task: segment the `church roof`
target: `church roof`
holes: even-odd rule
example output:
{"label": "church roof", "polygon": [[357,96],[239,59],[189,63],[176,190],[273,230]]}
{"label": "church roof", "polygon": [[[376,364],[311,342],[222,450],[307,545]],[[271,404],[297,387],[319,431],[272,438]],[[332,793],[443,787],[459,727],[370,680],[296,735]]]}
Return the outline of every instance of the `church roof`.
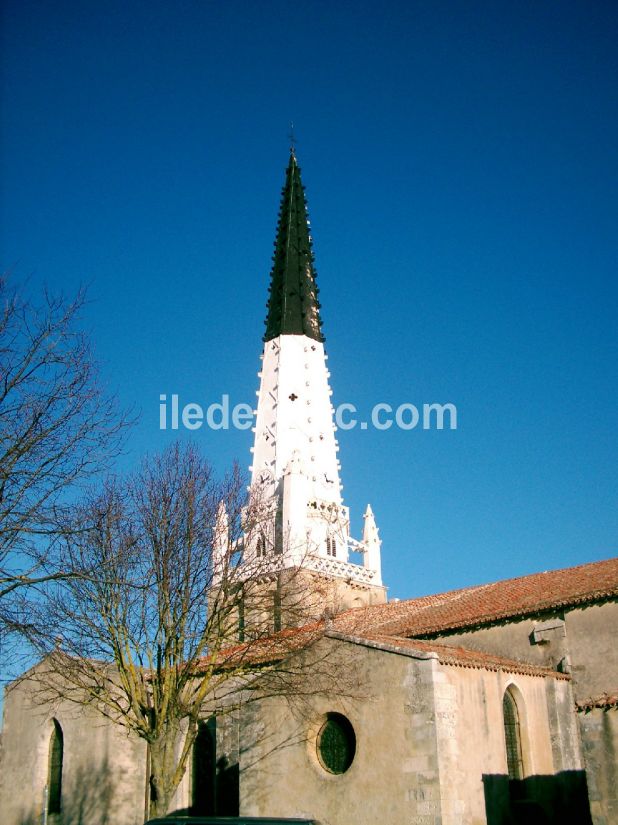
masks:
{"label": "church roof", "polygon": [[439,664],[470,668],[555,678],[562,680],[570,680],[570,676],[548,667],[535,665],[501,656],[452,645],[448,645],[436,640],[429,641],[419,639],[367,633],[357,636],[349,636],[330,631],[327,635],[358,644],[417,658],[437,658]]}
{"label": "church roof", "polygon": [[[226,648],[219,652],[217,666],[222,669],[234,669],[240,672],[245,666],[249,669],[283,660],[325,637],[400,655],[423,659],[435,658],[443,665],[505,672],[569,680],[570,676],[548,667],[535,665],[501,656],[453,645],[445,644],[441,641],[401,637],[367,631],[356,635],[337,632],[330,623],[321,620],[298,628],[287,628],[270,636]],[[198,666],[211,666],[209,657],[203,657]]]}
{"label": "church roof", "polygon": [[490,624],[511,618],[541,614],[561,608],[593,603],[618,596],[618,558],[553,571],[549,571],[413,599],[356,609],[343,613],[335,619],[336,630],[346,633],[378,632],[382,635],[407,637],[437,634],[447,631]]}
{"label": "church roof", "polygon": [[[269,664],[280,661],[310,646],[323,637],[326,631],[326,625],[324,620],[318,620],[299,627],[285,628],[279,631],[253,639],[228,646],[223,648],[216,653],[216,666],[222,670],[233,669],[240,671],[245,667],[250,669],[256,666]],[[213,659],[209,656],[203,656],[197,662],[197,669],[212,667]]]}
{"label": "church roof", "polygon": [[[320,620],[299,628],[288,628],[263,639],[229,647],[218,654],[219,666],[236,668],[245,665],[267,664],[297,652],[325,636],[394,653],[421,658],[437,658],[441,664],[564,679],[570,677],[547,667],[538,666],[485,652],[417,637],[435,635],[453,630],[481,626],[519,617],[539,615],[567,607],[583,606],[618,597],[618,557],[608,560],[552,571],[544,572],[409,600],[356,608],[345,612],[328,621]],[[603,706],[615,706],[613,693],[610,698]],[[586,711],[594,700],[590,700],[580,708]],[[205,657],[204,666],[210,662]]]}
{"label": "church roof", "polygon": [[318,290],[315,282],[316,274],[313,264],[313,256],[306,202],[298,164],[295,154],[292,149],[286,173],[278,222],[274,253],[264,341],[268,341],[281,335],[305,335],[317,341],[323,341],[317,296]]}

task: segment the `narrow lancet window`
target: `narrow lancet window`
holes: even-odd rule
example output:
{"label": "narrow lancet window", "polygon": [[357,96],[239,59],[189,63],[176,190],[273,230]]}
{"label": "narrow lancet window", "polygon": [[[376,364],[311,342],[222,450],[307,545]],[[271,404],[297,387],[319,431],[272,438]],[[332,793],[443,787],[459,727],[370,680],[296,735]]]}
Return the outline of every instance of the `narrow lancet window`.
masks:
{"label": "narrow lancet window", "polygon": [[59,723],[54,718],[53,723],[53,728],[50,739],[49,748],[48,777],[48,793],[47,814],[60,814],[62,805],[62,788],[63,754],[64,746],[62,729]]}
{"label": "narrow lancet window", "polygon": [[514,780],[520,780],[524,778],[523,763],[521,740],[520,718],[517,703],[511,690],[508,688],[503,697],[503,714],[505,737],[507,763],[509,779]]}

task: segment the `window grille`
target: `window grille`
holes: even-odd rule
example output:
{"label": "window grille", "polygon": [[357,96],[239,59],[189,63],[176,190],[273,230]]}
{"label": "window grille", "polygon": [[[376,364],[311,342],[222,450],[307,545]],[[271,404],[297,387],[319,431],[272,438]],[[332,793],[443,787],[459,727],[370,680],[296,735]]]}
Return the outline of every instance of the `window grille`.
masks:
{"label": "window grille", "polygon": [[520,720],[516,700],[508,689],[503,696],[503,712],[505,736],[506,751],[508,771],[509,778],[513,780],[520,780],[524,778],[521,742]]}
{"label": "window grille", "polygon": [[317,752],[320,763],[329,773],[340,774],[346,772],[351,765],[355,755],[356,745],[356,739],[353,727],[347,718],[337,713],[329,713],[318,734],[317,743]]}
{"label": "window grille", "polygon": [[327,537],[326,541],[326,545],[327,555],[334,557],[336,557],[336,539],[333,537]]}

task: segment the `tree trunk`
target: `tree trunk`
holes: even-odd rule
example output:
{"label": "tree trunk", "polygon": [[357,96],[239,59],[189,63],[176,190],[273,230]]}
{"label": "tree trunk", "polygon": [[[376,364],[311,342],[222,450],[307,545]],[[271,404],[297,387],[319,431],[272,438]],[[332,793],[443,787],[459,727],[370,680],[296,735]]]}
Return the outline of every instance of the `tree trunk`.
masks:
{"label": "tree trunk", "polygon": [[150,743],[150,794],[149,817],[162,817],[169,813],[175,793],[180,783],[181,775],[178,771],[179,750],[181,746],[181,732],[179,722],[175,720],[170,722],[160,733],[157,739]]}

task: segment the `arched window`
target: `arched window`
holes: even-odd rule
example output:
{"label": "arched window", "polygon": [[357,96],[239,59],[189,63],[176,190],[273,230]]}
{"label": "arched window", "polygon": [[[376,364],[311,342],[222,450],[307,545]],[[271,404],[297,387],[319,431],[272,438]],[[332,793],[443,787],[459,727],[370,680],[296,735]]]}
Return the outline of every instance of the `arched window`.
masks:
{"label": "arched window", "polygon": [[521,737],[520,716],[517,702],[511,688],[507,688],[503,698],[503,714],[505,738],[507,762],[509,779],[514,780],[520,780],[524,778],[523,759]]}
{"label": "arched window", "polygon": [[207,722],[200,722],[196,739],[193,746],[192,765],[192,815],[206,816],[215,814],[215,774],[216,768],[215,731],[215,723],[213,718]]}
{"label": "arched window", "polygon": [[259,534],[257,541],[256,554],[258,558],[267,556],[266,538],[263,532]]}
{"label": "arched window", "polygon": [[61,813],[62,789],[63,752],[64,746],[62,729],[59,723],[54,718],[53,723],[53,729],[51,734],[49,746],[48,769],[48,799],[47,810],[48,814],[56,814]]}

